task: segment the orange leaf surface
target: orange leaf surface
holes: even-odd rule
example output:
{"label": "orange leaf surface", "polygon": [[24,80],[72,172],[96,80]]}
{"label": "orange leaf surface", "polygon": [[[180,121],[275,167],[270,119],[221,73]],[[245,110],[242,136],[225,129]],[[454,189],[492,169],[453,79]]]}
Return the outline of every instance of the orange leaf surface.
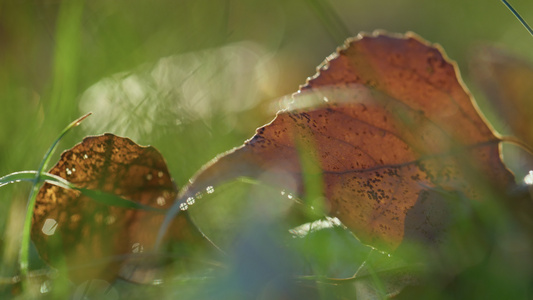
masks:
{"label": "orange leaf surface", "polygon": [[[33,219],[31,236],[42,258],[53,265],[60,259],[64,258],[70,269],[71,277],[75,280],[98,278],[114,279],[119,273],[127,277],[133,274],[127,262],[138,254],[149,252],[153,246],[156,232],[164,217],[162,213],[106,205],[89,198],[74,190],[67,190],[46,182],[38,193]],[[168,171],[165,161],[159,152],[153,147],[141,147],[130,140],[109,134],[85,138],[80,144],[62,154],[60,161],[48,172],[59,176],[80,187],[110,193],[150,207],[165,209],[171,206],[177,194],[177,189]],[[185,242],[196,242],[202,237],[189,222],[188,216],[184,214],[173,221],[171,230],[166,237]]]}
{"label": "orange leaf surface", "polygon": [[[461,81],[455,64],[446,57],[440,47],[429,44],[412,33],[400,36],[377,34],[349,39],[343,47],[326,59],[317,72],[293,97],[292,109],[280,111],[271,123],[258,129],[255,135],[242,146],[219,157],[202,169],[180,195],[180,202],[210,187],[239,176],[257,177],[303,194],[307,188],[303,184],[300,151],[309,151],[322,171],[324,197],[328,200],[329,214],[337,217],[364,242],[384,250],[392,251],[398,247],[408,232],[429,241],[435,238],[435,221],[428,217],[431,213],[438,220],[445,218],[446,210],[440,211],[438,207],[428,208],[437,211],[430,213],[419,208],[438,198],[438,191],[448,191],[481,201],[487,186],[496,190],[505,188],[513,182],[513,176],[501,162],[499,148],[500,139],[494,134],[476,108]],[[418,220],[405,220],[408,214]]]}

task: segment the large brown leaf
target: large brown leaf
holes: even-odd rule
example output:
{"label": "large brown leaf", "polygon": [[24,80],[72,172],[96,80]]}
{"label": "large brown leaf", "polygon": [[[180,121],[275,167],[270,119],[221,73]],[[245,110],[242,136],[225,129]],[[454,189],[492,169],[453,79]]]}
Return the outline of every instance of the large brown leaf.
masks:
{"label": "large brown leaf", "polygon": [[[133,281],[145,281],[146,278],[136,278],[140,273],[133,272],[130,268],[141,267],[136,261],[146,261],[141,259],[143,254],[149,254],[155,241],[155,233],[164,217],[163,213],[112,206],[91,199],[74,190],[67,190],[45,182],[38,194],[33,219],[31,236],[42,258],[54,266],[64,259],[74,280],[97,278],[113,279],[120,274]],[[161,154],[154,147],[141,147],[130,140],[109,134],[86,138],[79,144],[62,154],[60,161],[49,172],[62,177],[79,187],[114,194],[149,207],[165,209],[171,206],[177,194],[177,190]],[[185,213],[173,221],[172,230],[168,232],[167,238],[185,243],[196,243],[203,238],[190,223],[188,217]]]}
{"label": "large brown leaf", "polygon": [[300,151],[308,151],[322,172],[324,197],[328,200],[329,214],[337,217],[364,242],[381,249],[391,251],[397,248],[407,234],[427,242],[438,240],[440,232],[445,229],[450,213],[445,207],[443,194],[453,193],[461,198],[480,200],[490,192],[503,189],[513,182],[513,176],[500,161],[499,140],[477,110],[461,81],[455,64],[447,59],[440,47],[429,44],[413,34],[392,36],[380,33],[348,40],[345,46],[332,55],[320,66],[316,75],[308,80],[293,97],[291,109],[279,112],[271,123],[258,129],[255,135],[242,146],[219,157],[200,171],[180,196],[180,202],[220,183],[241,176],[257,177],[303,194],[307,188],[303,184]]}

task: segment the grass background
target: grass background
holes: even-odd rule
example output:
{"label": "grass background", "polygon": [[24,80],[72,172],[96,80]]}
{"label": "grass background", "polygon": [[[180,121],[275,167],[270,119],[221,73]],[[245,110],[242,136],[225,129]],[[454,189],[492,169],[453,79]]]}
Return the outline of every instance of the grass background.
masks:
{"label": "grass background", "polygon": [[[349,36],[378,29],[394,32],[413,31],[430,41],[441,44],[451,58],[457,61],[467,84],[482,102],[482,95],[470,85],[467,70],[469,48],[479,42],[496,42],[526,57],[533,58],[533,40],[506,8],[497,0],[401,1],[302,0],[242,1],[183,0],[179,1],[98,0],[84,1],[73,0],[15,1],[2,0],[0,4],[0,152],[0,176],[22,170],[35,170],[46,150],[68,123],[89,111],[95,112],[82,126],[69,134],[61,144],[62,149],[69,148],[85,136],[110,132],[130,137],[140,144],[151,144],[161,151],[178,186],[182,186],[204,164],[218,154],[239,145],[253,134],[255,129],[274,118],[278,98],[296,91],[305,78],[314,74],[317,65]],[[0,275],[7,278],[17,274],[16,260],[26,200],[30,185],[21,183],[2,187],[0,194]],[[513,1],[513,5],[528,20],[532,21],[533,4],[529,1]]]}

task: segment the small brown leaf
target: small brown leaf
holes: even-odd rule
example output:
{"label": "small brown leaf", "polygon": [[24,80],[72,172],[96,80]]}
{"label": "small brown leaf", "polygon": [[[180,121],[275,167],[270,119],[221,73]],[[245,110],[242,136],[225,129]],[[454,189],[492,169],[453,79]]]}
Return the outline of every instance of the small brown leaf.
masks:
{"label": "small brown leaf", "polygon": [[[292,188],[301,195],[307,189],[303,184],[299,151],[310,151],[322,171],[323,190],[330,208],[329,214],[337,217],[364,242],[384,250],[393,251],[403,240],[406,232],[415,232],[427,243],[439,238],[432,235],[440,230],[422,213],[410,214],[421,220],[406,222],[407,213],[418,203],[423,203],[437,191],[449,191],[480,201],[488,191],[504,189],[513,182],[513,176],[501,162],[499,148],[500,139],[494,134],[473,104],[470,94],[464,89],[455,65],[446,58],[440,47],[431,45],[412,33],[403,36],[380,34],[361,36],[347,41],[345,46],[329,57],[319,68],[318,72],[293,97],[293,109],[280,112],[271,123],[258,129],[255,135],[242,146],[218,158],[201,170],[180,196],[181,201],[212,186],[239,176],[263,177],[268,174],[269,181],[285,188]],[[438,220],[446,220],[448,210],[431,212]],[[416,228],[405,228],[410,224],[416,224]]]}
{"label": "small brown leaf", "polygon": [[[33,219],[31,236],[42,258],[53,265],[64,258],[74,281],[95,278],[113,279],[120,273],[127,277],[128,260],[135,259],[135,254],[150,253],[155,241],[155,234],[164,216],[162,213],[111,206],[95,201],[74,190],[67,190],[45,182],[38,194]],[[177,190],[161,154],[154,147],[141,147],[130,140],[109,134],[85,138],[82,143],[63,153],[59,162],[50,170],[51,174],[57,175],[80,187],[110,193],[150,207],[165,209],[171,206],[177,194]],[[196,229],[190,223],[186,213],[173,221],[172,230],[168,232],[167,237],[177,241],[190,242],[197,242],[201,237]]]}

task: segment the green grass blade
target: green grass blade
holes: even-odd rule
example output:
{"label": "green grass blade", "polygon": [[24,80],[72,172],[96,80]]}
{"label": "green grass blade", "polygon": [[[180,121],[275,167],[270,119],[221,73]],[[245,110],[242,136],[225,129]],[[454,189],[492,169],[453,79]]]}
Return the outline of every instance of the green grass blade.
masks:
{"label": "green grass blade", "polygon": [[325,183],[322,175],[323,171],[320,166],[320,164],[315,157],[317,146],[313,144],[306,146],[302,140],[297,140],[297,149],[301,167],[302,169],[302,178],[305,192],[303,199],[307,207],[306,214],[312,219],[318,217],[324,217],[327,215],[325,206],[326,200],[324,197],[324,193],[323,188]]}
{"label": "green grass blade", "polygon": [[[84,195],[100,203],[111,206],[122,207],[132,209],[138,209],[157,212],[164,212],[167,210],[152,207],[141,204],[110,193],[78,187],[69,182],[61,177],[48,173],[42,173],[39,177],[40,179],[38,183],[46,181],[57,186],[67,189],[71,189],[79,191]],[[37,171],[19,171],[0,178],[0,187],[12,183],[24,181],[31,182],[35,182]]]}
{"label": "green grass blade", "polygon": [[318,18],[336,44],[342,44],[345,40],[347,38],[353,35],[334,8],[328,1],[318,0],[306,0],[305,2],[308,6]]}
{"label": "green grass blade", "polygon": [[13,183],[24,181],[34,182],[37,172],[35,171],[22,171],[18,172],[15,172],[7,175],[0,178],[0,187],[1,187],[8,184]]}
{"label": "green grass blade", "polygon": [[52,154],[55,150],[60,140],[73,128],[77,126],[85,119],[91,115],[93,113],[87,113],[87,114],[79,118],[71,123],[62,131],[60,135],[54,142],[48,150],[45,155],[38,170],[39,174],[47,167],[52,155]]}
{"label": "green grass blade", "polygon": [[[79,125],[81,121],[82,121],[92,113],[89,113],[71,123],[65,128],[47,151],[34,177],[34,183],[29,197],[23,231],[21,246],[21,250],[19,258],[19,264],[22,278],[26,278],[28,274],[29,248],[30,248],[31,238],[30,234],[33,214],[37,194],[42,184],[42,180],[41,176],[45,167],[48,165],[52,154],[56,148],[60,140],[73,128]],[[25,280],[22,280],[23,285]]]}
{"label": "green grass blade", "polygon": [[46,173],[41,174],[41,179],[50,183],[61,187],[67,189],[71,189],[76,190],[80,192],[85,196],[89,197],[95,201],[109,206],[122,207],[130,209],[138,209],[148,211],[160,212],[164,212],[167,210],[152,207],[145,205],[126,199],[114,194],[101,191],[97,190],[94,190],[78,187],[61,177],[52,174]]}
{"label": "green grass blade", "polygon": [[132,209],[138,209],[147,211],[162,212],[166,212],[166,210],[152,207],[140,204],[113,194],[100,191],[96,190],[92,190],[83,188],[72,187],[79,191],[84,195],[87,196],[100,203],[111,206],[122,207]]}
{"label": "green grass blade", "polygon": [[[36,183],[40,183],[44,181],[48,181],[56,185],[69,189],[76,188],[70,183],[61,177],[48,173],[44,173],[40,174],[36,171],[21,171],[12,173],[0,178],[0,187],[8,184],[13,183],[24,181],[32,182]],[[39,180],[40,181],[36,182],[36,176],[39,174]]]}
{"label": "green grass blade", "polygon": [[533,30],[528,24],[514,8],[509,2],[505,0],[501,0],[502,2],[513,14],[520,22],[533,37]]}

